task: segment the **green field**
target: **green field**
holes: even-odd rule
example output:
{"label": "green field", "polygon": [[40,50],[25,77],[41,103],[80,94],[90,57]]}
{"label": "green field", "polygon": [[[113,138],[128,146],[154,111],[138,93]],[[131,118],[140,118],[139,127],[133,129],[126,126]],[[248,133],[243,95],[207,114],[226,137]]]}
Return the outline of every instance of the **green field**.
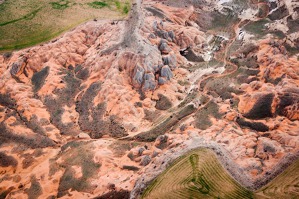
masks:
{"label": "green field", "polygon": [[72,28],[81,23],[91,19],[119,19],[124,17],[130,11],[130,0],[104,0],[100,1],[88,0],[5,0],[4,3],[0,4],[0,51],[6,51],[28,47],[52,39],[68,29]]}
{"label": "green field", "polygon": [[256,192],[253,192],[243,187],[230,176],[227,171],[223,168],[212,150],[200,148],[200,149],[194,150],[176,160],[171,166],[154,180],[143,193],[142,198],[147,199],[191,199],[209,198],[213,199],[222,198],[229,198],[233,199],[238,198],[298,198],[299,196],[298,188],[299,182],[299,177],[298,172],[299,168],[298,161],[277,177],[272,182]]}

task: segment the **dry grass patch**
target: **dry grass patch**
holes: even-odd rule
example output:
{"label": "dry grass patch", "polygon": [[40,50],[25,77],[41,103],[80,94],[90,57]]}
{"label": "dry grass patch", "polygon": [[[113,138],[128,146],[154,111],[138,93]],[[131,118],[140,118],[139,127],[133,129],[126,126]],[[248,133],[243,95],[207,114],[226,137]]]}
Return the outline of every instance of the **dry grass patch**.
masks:
{"label": "dry grass patch", "polygon": [[29,46],[52,39],[67,30],[83,22],[94,18],[101,19],[119,19],[125,17],[130,8],[130,0],[103,0],[101,1],[85,0],[14,0],[16,1],[8,0],[1,4],[0,5],[0,51],[5,51],[23,48]]}

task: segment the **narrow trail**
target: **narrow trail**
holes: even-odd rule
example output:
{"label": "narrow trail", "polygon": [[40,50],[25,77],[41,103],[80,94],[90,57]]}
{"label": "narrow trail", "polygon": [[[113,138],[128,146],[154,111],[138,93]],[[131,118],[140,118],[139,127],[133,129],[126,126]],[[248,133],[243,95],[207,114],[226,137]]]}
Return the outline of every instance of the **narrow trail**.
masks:
{"label": "narrow trail", "polygon": [[[235,24],[233,28],[234,32],[234,36],[233,38],[229,40],[229,42],[224,51],[224,55],[222,60],[217,60],[220,62],[224,63],[224,66],[230,65],[234,67],[233,68],[232,71],[223,73],[221,74],[213,74],[209,75],[203,79],[198,83],[199,88],[201,88],[201,83],[206,81],[211,78],[222,78],[233,74],[238,70],[238,66],[234,63],[231,62],[228,57],[228,53],[232,44],[236,41],[237,35],[238,37],[237,31],[240,27],[241,23],[242,25],[242,27],[244,27],[253,21],[248,21],[244,24],[242,24],[245,21],[240,21],[236,24]],[[268,5],[266,2],[256,2],[252,1],[252,5],[258,5],[256,6],[265,5],[269,6]],[[257,17],[256,15],[257,20],[259,20],[263,19],[267,17],[269,13],[269,10],[267,10],[267,12],[265,15],[265,17]],[[203,87],[203,91],[205,91],[204,89]],[[216,56],[215,58],[217,59]]]}
{"label": "narrow trail", "polygon": [[[228,53],[231,46],[233,44],[237,37],[237,30],[242,22],[241,20],[239,23],[238,23],[233,27],[234,31],[234,36],[233,38],[229,40],[229,42],[224,51],[224,55],[222,60],[217,60],[217,58],[215,57],[217,61],[221,62],[225,65],[224,66],[230,65],[234,67],[233,68],[230,72],[225,72],[221,74],[211,74],[199,81],[198,84],[199,88],[201,88],[201,84],[211,78],[222,78],[226,76],[232,75],[233,74],[237,71],[238,67],[237,65],[229,61],[228,57]],[[206,92],[204,88],[202,88],[203,92],[207,93]]]}
{"label": "narrow trail", "polygon": [[[203,96],[204,97],[208,98],[208,99],[205,104],[204,104],[199,107],[195,108],[193,112],[178,120],[175,126],[176,126],[180,123],[186,119],[196,115],[196,113],[203,109],[212,101],[213,97],[209,95],[207,91],[203,90],[203,92],[200,92],[195,89],[195,90],[189,93],[188,94],[183,101],[187,99],[189,96],[193,94],[193,92],[196,92],[196,95],[192,98],[191,98],[190,102],[185,105],[185,106],[180,108],[179,105],[164,117],[165,119],[163,120],[159,123],[154,126],[151,126],[151,127],[148,131],[162,125],[165,125],[165,122],[174,115],[178,114],[183,109],[188,107],[195,99],[198,99]],[[218,60],[223,63],[224,63],[224,65],[230,64],[234,67],[232,71],[220,74],[212,74],[204,78],[198,82],[198,80],[194,81],[197,82],[195,86],[200,88],[201,83],[211,78],[220,78],[231,75],[237,71],[238,67],[237,65],[231,62],[227,59],[227,55],[230,48],[233,43],[236,40],[237,36],[237,30],[242,22],[241,20],[240,22],[235,25],[234,26],[234,36],[226,47],[224,51],[225,51],[223,60]],[[125,139],[127,140],[134,139],[134,137],[138,137],[138,135],[146,133],[145,131],[136,133],[120,139]],[[167,133],[172,130],[173,126],[164,131],[161,135]]]}

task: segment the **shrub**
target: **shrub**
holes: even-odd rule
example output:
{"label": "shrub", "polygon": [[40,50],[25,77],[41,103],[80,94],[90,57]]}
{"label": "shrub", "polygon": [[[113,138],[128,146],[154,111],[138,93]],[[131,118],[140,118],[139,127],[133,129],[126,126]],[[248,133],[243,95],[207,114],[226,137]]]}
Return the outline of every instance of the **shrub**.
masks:
{"label": "shrub", "polygon": [[99,1],[95,1],[87,4],[93,8],[100,9],[98,8],[108,7],[109,5],[105,2]]}
{"label": "shrub", "polygon": [[123,8],[123,12],[124,14],[128,14],[128,13],[130,10],[130,4],[127,2],[126,2]]}

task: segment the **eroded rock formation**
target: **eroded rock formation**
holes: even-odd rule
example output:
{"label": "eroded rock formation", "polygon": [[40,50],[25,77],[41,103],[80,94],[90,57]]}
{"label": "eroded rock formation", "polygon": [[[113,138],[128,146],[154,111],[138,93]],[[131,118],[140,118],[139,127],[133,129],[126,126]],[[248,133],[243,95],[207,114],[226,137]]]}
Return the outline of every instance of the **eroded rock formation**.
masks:
{"label": "eroded rock formation", "polygon": [[[126,20],[115,23],[108,21],[90,21],[48,43],[0,56],[0,170],[1,174],[0,195],[9,198],[27,197],[42,198],[60,197],[85,198],[129,198],[135,198],[148,182],[165,168],[166,164],[190,149],[206,145],[222,154],[221,160],[227,163],[227,168],[239,182],[250,188],[258,188],[284,169],[278,169],[270,175],[265,174],[293,159],[288,157],[297,157],[299,144],[299,104],[298,1],[271,1],[261,4],[256,1],[175,1],[138,0],[132,4],[132,11]],[[257,183],[263,176],[268,176],[264,182]]]}

